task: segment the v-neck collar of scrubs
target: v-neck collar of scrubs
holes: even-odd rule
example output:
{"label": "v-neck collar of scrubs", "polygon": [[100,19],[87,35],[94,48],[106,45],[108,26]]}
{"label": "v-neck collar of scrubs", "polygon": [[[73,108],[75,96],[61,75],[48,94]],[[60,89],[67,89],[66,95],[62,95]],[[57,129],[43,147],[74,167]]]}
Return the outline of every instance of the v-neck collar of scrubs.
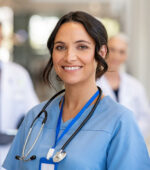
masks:
{"label": "v-neck collar of scrubs", "polygon": [[62,138],[69,132],[73,125],[77,122],[87,109],[93,102],[97,97],[99,95],[101,95],[100,92],[99,88],[86,103],[78,113],[72,120],[73,121],[70,121],[62,133],[60,135],[60,131],[62,119],[63,110],[64,102],[65,98],[63,96],[63,100],[62,102],[60,111],[57,123],[56,129],[55,142],[53,147],[55,148],[58,142],[61,141]]}
{"label": "v-neck collar of scrubs", "polygon": [[[56,146],[55,148],[55,152],[59,150],[60,150],[60,149],[67,140],[75,131],[79,126],[81,123],[89,113],[91,110],[93,106],[93,104],[91,104],[84,112],[84,114],[82,114],[78,121],[72,126],[74,127],[71,127],[70,131],[67,132],[67,136],[66,134]],[[56,114],[51,115],[50,117],[53,116],[55,116],[55,124],[57,121],[59,116],[60,110],[60,101],[61,101],[63,96],[60,97],[58,97],[55,101],[54,100],[55,104],[53,102],[53,107],[54,105],[53,109],[54,109]],[[62,132],[71,121],[72,119],[67,120],[69,121],[63,122],[62,117],[61,120],[60,132],[58,136],[59,137]],[[99,107],[102,107],[101,110],[103,110],[102,104],[106,100],[108,96],[104,96],[100,103]],[[85,128],[84,126],[83,128]]]}

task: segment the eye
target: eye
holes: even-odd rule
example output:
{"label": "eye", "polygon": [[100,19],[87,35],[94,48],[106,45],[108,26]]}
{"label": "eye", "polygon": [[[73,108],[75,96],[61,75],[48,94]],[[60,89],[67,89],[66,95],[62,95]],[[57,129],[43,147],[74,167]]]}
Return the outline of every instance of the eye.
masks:
{"label": "eye", "polygon": [[113,53],[116,51],[114,48],[109,48],[109,51]]}
{"label": "eye", "polygon": [[88,48],[88,46],[86,45],[79,45],[77,48],[81,50],[89,49]]}
{"label": "eye", "polygon": [[61,45],[57,45],[55,48],[56,50],[61,51],[66,49],[65,46]]}
{"label": "eye", "polygon": [[125,55],[126,51],[125,53],[125,50],[121,50],[119,51],[121,55]]}

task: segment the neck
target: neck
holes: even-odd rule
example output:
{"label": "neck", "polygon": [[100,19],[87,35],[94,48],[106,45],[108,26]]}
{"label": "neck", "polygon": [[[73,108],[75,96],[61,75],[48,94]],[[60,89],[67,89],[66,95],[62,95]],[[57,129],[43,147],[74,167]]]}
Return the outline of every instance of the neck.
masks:
{"label": "neck", "polygon": [[107,71],[105,74],[105,75],[108,79],[112,79],[110,78],[115,79],[119,77],[119,71]]}
{"label": "neck", "polygon": [[105,76],[113,90],[118,89],[120,85],[120,76],[118,71],[113,71],[115,72],[107,72],[105,75]]}
{"label": "neck", "polygon": [[82,88],[79,84],[79,86],[66,86],[65,89],[66,89],[65,94],[65,104],[68,106],[74,105],[76,108],[78,105],[82,105],[82,103],[84,103],[89,100],[92,96],[97,90],[97,88],[96,84],[91,85],[93,84],[90,85],[90,86],[85,85],[84,88],[82,85]]}
{"label": "neck", "polygon": [[81,87],[81,85],[66,85],[65,88],[65,99],[63,111],[63,121],[66,121],[76,116],[78,113],[86,103],[94,94],[98,90],[96,85],[94,82],[92,85],[91,83],[89,87],[88,83]]}

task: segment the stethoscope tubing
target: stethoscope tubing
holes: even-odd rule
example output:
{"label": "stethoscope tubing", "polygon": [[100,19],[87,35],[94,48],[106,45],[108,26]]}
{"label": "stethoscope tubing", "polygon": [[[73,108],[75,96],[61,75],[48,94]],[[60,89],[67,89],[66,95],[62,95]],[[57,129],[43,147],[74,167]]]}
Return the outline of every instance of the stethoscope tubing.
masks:
{"label": "stethoscope tubing", "polygon": [[82,122],[78,128],[76,130],[71,136],[65,143],[61,148],[61,150],[64,150],[66,147],[76,135],[86,123],[91,117],[96,109],[101,98],[101,96],[102,92],[100,88],[98,86],[99,94],[99,95],[97,99],[95,104],[90,112],[87,116]]}
{"label": "stethoscope tubing", "polygon": [[34,142],[26,154],[25,156],[25,149],[30,136],[31,136],[31,131],[32,133],[33,128],[30,128],[29,132],[26,139],[23,149],[22,154],[23,159],[25,159],[30,153],[34,147],[37,142],[38,139],[40,135],[45,124],[46,123],[42,123],[42,125],[35,140]]}
{"label": "stethoscope tubing", "polygon": [[[62,90],[53,96],[44,106],[38,115],[36,116],[31,124],[30,128],[25,141],[22,152],[22,156],[20,156],[16,155],[16,159],[25,161],[32,160],[36,159],[36,156],[34,155],[32,156],[28,159],[26,159],[27,157],[30,153],[34,147],[38,140],[45,124],[47,120],[47,116],[48,116],[46,109],[47,107],[53,100],[54,99],[58,96],[65,91],[64,89]],[[98,86],[99,94],[99,95],[92,109],[85,119],[84,119],[80,125],[67,141],[65,143],[61,148],[61,151],[63,151],[66,147],[76,135],[86,123],[89,120],[96,109],[101,98],[101,96],[102,92],[100,88]],[[33,126],[35,122],[42,114],[43,112],[45,116],[44,117],[42,123],[42,125],[36,138],[34,142],[26,154],[25,156],[25,150],[28,142],[31,136],[32,130],[33,130]],[[31,158],[34,157],[34,159]]]}
{"label": "stethoscope tubing", "polygon": [[43,112],[44,112],[45,116],[42,122],[43,123],[45,124],[47,120],[47,113],[46,109],[47,107],[53,100],[54,99],[66,90],[64,89],[60,91],[51,98],[50,99],[44,106],[38,115],[36,116],[31,125],[30,128],[33,127],[34,122],[40,117]]}
{"label": "stethoscope tubing", "polygon": [[[16,155],[15,158],[19,160],[27,161],[30,160],[34,160],[32,159],[26,159],[27,157],[30,153],[34,147],[38,140],[45,124],[47,120],[47,114],[48,116],[46,109],[47,107],[53,100],[54,99],[58,96],[65,91],[64,89],[60,91],[51,98],[44,106],[37,116],[35,117],[30,126],[30,128],[25,141],[22,152],[22,156],[20,156]],[[44,116],[41,127],[37,136],[34,142],[31,146],[29,150],[28,150],[26,154],[25,155],[25,150],[30,137],[33,129],[33,126],[35,122],[42,114],[43,112],[44,114]],[[36,155],[35,158],[36,160]]]}

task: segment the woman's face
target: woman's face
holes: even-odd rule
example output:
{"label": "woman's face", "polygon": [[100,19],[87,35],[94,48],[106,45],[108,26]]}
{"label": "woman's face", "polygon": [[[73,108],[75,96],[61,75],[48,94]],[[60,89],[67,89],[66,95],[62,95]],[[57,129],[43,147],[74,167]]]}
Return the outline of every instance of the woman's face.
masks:
{"label": "woman's face", "polygon": [[93,39],[89,36],[83,25],[77,22],[67,22],[61,26],[56,35],[54,42],[53,55],[52,53],[54,68],[57,74],[63,81],[66,84],[74,85],[75,84],[84,83],[94,81],[95,83],[95,76],[97,64],[94,57],[95,53],[95,43]]}

